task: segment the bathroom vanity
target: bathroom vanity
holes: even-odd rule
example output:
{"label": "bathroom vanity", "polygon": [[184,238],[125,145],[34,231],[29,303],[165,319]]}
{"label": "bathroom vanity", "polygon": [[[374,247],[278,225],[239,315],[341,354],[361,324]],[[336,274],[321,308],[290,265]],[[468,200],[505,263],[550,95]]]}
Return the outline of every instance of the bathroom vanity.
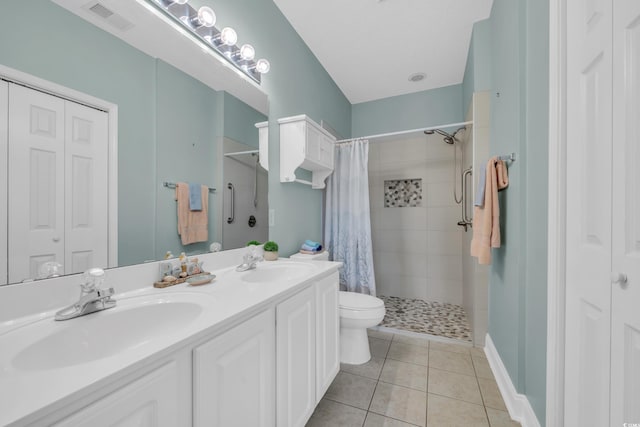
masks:
{"label": "bathroom vanity", "polygon": [[[35,297],[36,312],[0,323],[0,426],[79,426],[126,425],[149,426],[304,426],[339,370],[338,263],[288,261],[260,262],[255,270],[236,272],[235,267],[242,258],[242,250],[202,256],[206,268],[217,276],[213,283],[201,286],[182,284],[159,290],[150,286],[157,273],[157,263],[107,271],[106,285],[116,288],[117,307],[59,323],[53,320],[52,302],[46,298]],[[34,292],[49,293],[55,304],[59,294],[73,295],[79,276],[70,276],[0,289],[0,309],[8,307],[8,301]]]}

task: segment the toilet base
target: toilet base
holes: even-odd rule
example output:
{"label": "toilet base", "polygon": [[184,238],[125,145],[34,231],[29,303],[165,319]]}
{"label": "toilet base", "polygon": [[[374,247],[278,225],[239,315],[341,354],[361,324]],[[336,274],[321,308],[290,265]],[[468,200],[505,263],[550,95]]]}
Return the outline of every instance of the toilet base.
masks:
{"label": "toilet base", "polygon": [[371,359],[371,355],[367,333],[367,328],[341,328],[340,333],[340,362],[343,363],[357,365],[366,363]]}

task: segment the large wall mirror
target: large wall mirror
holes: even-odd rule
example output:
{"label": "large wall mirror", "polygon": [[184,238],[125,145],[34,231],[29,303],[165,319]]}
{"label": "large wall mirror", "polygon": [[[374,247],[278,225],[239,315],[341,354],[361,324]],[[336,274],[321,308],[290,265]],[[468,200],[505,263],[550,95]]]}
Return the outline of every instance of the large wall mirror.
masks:
{"label": "large wall mirror", "polygon": [[[174,66],[146,54],[48,0],[23,0],[18,2],[4,2],[0,8],[0,65],[113,104],[117,106],[117,260],[110,265],[122,266],[162,259],[168,250],[177,255],[183,252],[190,255],[207,252],[213,242],[223,243],[223,250],[243,246],[247,240],[265,240],[268,232],[267,215],[267,176],[257,160],[258,132],[254,125],[267,119],[264,114],[224,91],[217,91]],[[216,189],[209,195],[208,238],[205,242],[183,245],[177,232],[177,214],[174,188],[163,186],[165,182],[199,183]],[[104,191],[109,181],[106,175],[95,178],[86,191]],[[0,193],[9,204],[6,188],[16,185],[7,173],[0,181]],[[0,284],[13,283],[36,278],[32,276],[8,280],[9,275],[0,267]],[[49,200],[59,202],[65,191],[52,188],[52,192],[59,191]],[[236,217],[234,227],[227,222],[233,209]],[[234,188],[235,206],[231,205],[230,183]],[[30,204],[25,201],[24,214],[32,212]],[[12,268],[5,255],[0,262]],[[7,247],[10,259],[13,248]],[[11,230],[11,224],[0,226]],[[72,273],[70,265],[65,272]],[[251,152],[238,155],[232,153]]]}

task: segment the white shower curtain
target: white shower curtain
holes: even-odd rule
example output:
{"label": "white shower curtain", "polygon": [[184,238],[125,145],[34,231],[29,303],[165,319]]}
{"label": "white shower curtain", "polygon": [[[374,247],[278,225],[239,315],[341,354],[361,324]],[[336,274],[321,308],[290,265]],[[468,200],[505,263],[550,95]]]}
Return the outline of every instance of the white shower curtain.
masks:
{"label": "white shower curtain", "polygon": [[335,150],[334,173],[328,178],[326,197],[325,243],[334,261],[342,261],[344,265],[340,272],[340,289],[376,296],[371,233],[368,176],[368,160],[369,142],[365,139],[337,145]]}

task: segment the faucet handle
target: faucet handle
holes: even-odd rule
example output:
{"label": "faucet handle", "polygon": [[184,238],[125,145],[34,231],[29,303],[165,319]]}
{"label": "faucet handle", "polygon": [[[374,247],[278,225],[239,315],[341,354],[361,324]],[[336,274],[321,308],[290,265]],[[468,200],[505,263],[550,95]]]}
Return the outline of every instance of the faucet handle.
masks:
{"label": "faucet handle", "polygon": [[83,273],[83,282],[81,285],[82,290],[87,293],[92,291],[101,287],[104,282],[105,277],[105,273],[103,269],[99,268],[91,268]]}

